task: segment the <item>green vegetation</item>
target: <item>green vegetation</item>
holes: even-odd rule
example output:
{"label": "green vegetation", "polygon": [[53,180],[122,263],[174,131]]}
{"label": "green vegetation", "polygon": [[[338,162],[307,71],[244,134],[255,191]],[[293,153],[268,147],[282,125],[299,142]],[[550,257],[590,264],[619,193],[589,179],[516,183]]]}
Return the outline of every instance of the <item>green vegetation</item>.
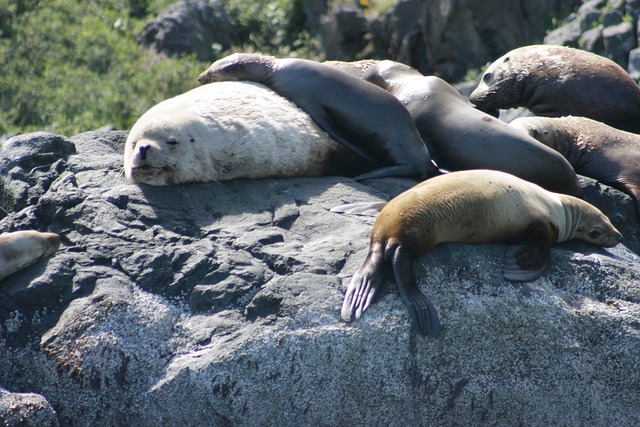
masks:
{"label": "green vegetation", "polygon": [[[198,62],[194,57],[167,58],[159,56],[137,44],[136,38],[148,19],[156,16],[175,0],[0,0],[0,134],[46,130],[65,135],[72,135],[110,124],[119,129],[128,129],[142,113],[157,102],[197,86],[196,77],[209,63]],[[317,44],[304,29],[303,0],[288,1],[282,0],[254,1],[226,0],[227,9],[250,34],[247,45],[235,47],[231,50],[250,50],[273,54],[312,57],[319,55]],[[230,52],[217,52],[220,57]]]}

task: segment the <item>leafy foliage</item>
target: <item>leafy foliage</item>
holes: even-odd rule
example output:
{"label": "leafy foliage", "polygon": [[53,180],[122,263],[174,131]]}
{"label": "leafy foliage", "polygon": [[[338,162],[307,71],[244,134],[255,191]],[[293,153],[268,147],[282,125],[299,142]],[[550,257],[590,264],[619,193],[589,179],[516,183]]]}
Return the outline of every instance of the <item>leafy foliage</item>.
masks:
{"label": "leafy foliage", "polygon": [[[147,20],[157,15],[176,0],[0,0],[0,134],[44,130],[70,135],[108,125],[127,130],[141,114],[157,102],[195,87],[195,77],[210,64],[199,62],[193,57],[167,58],[156,55],[136,43],[136,38]],[[232,50],[254,50],[277,55],[317,57],[319,50],[305,29],[302,0],[287,1],[283,0],[253,1],[227,0],[225,5],[249,33],[247,45],[236,47]]]}

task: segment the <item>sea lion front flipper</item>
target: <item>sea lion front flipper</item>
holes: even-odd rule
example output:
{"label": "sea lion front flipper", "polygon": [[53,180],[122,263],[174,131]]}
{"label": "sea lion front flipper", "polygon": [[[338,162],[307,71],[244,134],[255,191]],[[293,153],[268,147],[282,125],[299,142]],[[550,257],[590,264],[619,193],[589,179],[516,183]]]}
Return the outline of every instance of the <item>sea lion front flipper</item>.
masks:
{"label": "sea lion front flipper", "polygon": [[347,214],[350,215],[359,215],[364,216],[377,217],[379,213],[382,209],[388,202],[361,202],[359,203],[344,204],[342,205],[336,206],[330,209],[330,212]]}
{"label": "sea lion front flipper", "polygon": [[379,163],[379,160],[375,158],[372,154],[367,152],[366,150],[350,141],[348,134],[342,126],[340,126],[340,122],[335,119],[333,114],[325,108],[318,104],[303,103],[305,105],[299,105],[302,109],[306,111],[309,115],[317,124],[323,130],[339,143],[366,159],[374,163]]}
{"label": "sea lion front flipper", "polygon": [[527,233],[520,238],[516,243],[507,247],[504,258],[504,278],[511,281],[525,282],[535,280],[541,276],[546,268],[549,260],[552,246],[556,243],[558,235],[558,229],[550,223],[535,223],[528,227]]}
{"label": "sea lion front flipper", "polygon": [[386,263],[384,257],[384,247],[379,243],[372,244],[368,255],[363,264],[356,272],[352,278],[346,291],[341,312],[341,317],[344,321],[348,322],[354,319],[358,319],[370,304],[378,289],[384,277]]}
{"label": "sea lion front flipper", "polygon": [[394,273],[401,297],[410,314],[412,321],[418,328],[420,334],[429,336],[435,338],[439,337],[441,333],[441,325],[435,308],[428,298],[420,291],[416,283],[412,270],[412,265],[411,260],[404,252],[401,246],[398,246],[393,254],[392,263]]}

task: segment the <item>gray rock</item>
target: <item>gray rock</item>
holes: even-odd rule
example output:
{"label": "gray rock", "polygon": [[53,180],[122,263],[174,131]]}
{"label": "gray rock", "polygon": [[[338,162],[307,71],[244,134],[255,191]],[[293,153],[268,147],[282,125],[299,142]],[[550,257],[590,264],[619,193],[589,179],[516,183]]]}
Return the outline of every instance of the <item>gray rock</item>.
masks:
{"label": "gray rock", "polygon": [[324,53],[327,60],[354,60],[358,55],[366,46],[368,42],[367,37],[367,21],[361,9],[355,8],[347,8],[337,7],[329,10],[321,19],[321,25],[320,34]]}
{"label": "gray rock", "polygon": [[629,52],[637,46],[637,39],[636,32],[632,23],[630,22],[622,22],[622,23],[604,28],[602,32],[605,51],[607,52],[607,56],[625,69],[628,67],[628,62]]}
{"label": "gray rock", "polygon": [[138,40],[142,45],[150,47],[157,52],[172,56],[186,53],[188,54],[195,53],[198,59],[205,61],[215,59],[215,53],[219,53],[238,43],[242,38],[241,31],[237,24],[219,0],[213,0],[206,2],[199,0],[183,0],[170,6],[157,17],[146,23]]}
{"label": "gray rock", "polygon": [[630,51],[629,56],[629,64],[628,69],[629,73],[634,80],[640,81],[640,48],[635,48]]}
{"label": "gray rock", "polygon": [[582,47],[580,42],[586,32],[581,31],[580,24],[575,18],[575,14],[571,14],[562,25],[548,32],[543,39],[544,44],[567,46],[577,48]]}
{"label": "gray rock", "polygon": [[601,25],[599,25],[583,33],[582,34],[579,41],[579,48],[584,50],[598,54],[602,56],[606,56],[605,45],[604,47],[603,31],[604,27]]}
{"label": "gray rock", "polygon": [[377,58],[400,60],[415,67],[424,73],[435,73],[450,81],[461,80],[468,68],[477,68],[497,58],[512,49],[524,45],[542,42],[547,29],[551,27],[553,19],[566,16],[581,4],[580,0],[567,1],[549,0],[534,2],[511,2],[507,8],[504,2],[497,0],[479,2],[472,0],[451,1],[447,0],[429,1],[407,0],[395,3],[391,10],[379,17],[380,23],[372,26],[373,51]]}
{"label": "gray rock", "polygon": [[[50,417],[43,425],[272,425],[452,425],[464,420],[469,424],[530,425],[634,425],[640,422],[639,372],[635,367],[640,349],[640,258],[628,248],[638,250],[637,222],[629,197],[585,178],[586,198],[607,212],[625,235],[625,245],[605,250],[572,241],[553,248],[550,268],[540,280],[525,284],[505,282],[501,272],[504,245],[441,244],[415,264],[420,288],[433,300],[443,323],[443,338],[433,341],[417,335],[394,284],[388,281],[362,319],[349,324],[340,321],[339,311],[347,282],[366,256],[372,219],[331,213],[328,209],[342,203],[387,200],[415,183],[411,180],[385,179],[361,183],[342,177],[275,179],[158,187],[127,185],[121,173],[125,133],[101,131],[62,138],[54,135],[26,134],[21,141],[40,140],[22,160],[6,158],[13,150],[0,153],[0,164],[14,162],[5,187],[18,208],[0,221],[0,229],[31,228],[55,231],[64,239],[58,254],[0,282],[0,383],[7,389],[36,393]],[[39,150],[48,153],[60,148],[47,159],[60,167],[37,163],[47,174],[28,173]],[[14,190],[33,180],[42,191],[31,193]],[[26,422],[42,423],[30,412]]]}
{"label": "gray rock", "polygon": [[42,396],[34,393],[12,393],[0,387],[0,423],[5,426],[45,427],[47,426],[56,427],[59,425],[55,410],[51,406],[49,402]]}
{"label": "gray rock", "polygon": [[320,33],[322,16],[326,14],[329,8],[328,0],[304,0],[304,9],[306,21],[306,24],[310,31],[312,35],[317,35]]}

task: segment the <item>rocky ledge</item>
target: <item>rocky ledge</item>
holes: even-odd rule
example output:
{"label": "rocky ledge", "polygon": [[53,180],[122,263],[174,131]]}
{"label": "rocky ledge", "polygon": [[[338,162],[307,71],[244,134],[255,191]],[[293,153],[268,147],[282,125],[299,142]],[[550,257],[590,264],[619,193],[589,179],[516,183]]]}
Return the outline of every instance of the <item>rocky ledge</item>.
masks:
{"label": "rocky ledge", "polygon": [[364,184],[342,177],[304,178],[182,185],[164,188],[126,184],[121,172],[125,132],[90,132],[69,138],[43,133],[21,135],[6,142],[0,156],[0,201],[8,212],[0,224],[0,230],[37,229],[62,235],[60,252],[0,282],[0,419],[7,425],[432,425],[478,424],[521,425],[640,425],[640,372],[636,367],[640,350],[640,266],[636,218],[629,198],[619,192],[584,179],[588,199],[606,212],[625,235],[625,244],[606,250],[572,242],[554,247],[550,267],[543,277],[533,283],[509,283],[500,275],[504,245],[441,244],[415,265],[422,291],[433,300],[443,322],[443,336],[436,340],[418,336],[393,284],[389,283],[361,319],[351,324],[341,323],[339,313],[346,284],[367,253],[371,220],[329,212],[340,203],[388,199],[414,183],[397,179],[374,180]]}

